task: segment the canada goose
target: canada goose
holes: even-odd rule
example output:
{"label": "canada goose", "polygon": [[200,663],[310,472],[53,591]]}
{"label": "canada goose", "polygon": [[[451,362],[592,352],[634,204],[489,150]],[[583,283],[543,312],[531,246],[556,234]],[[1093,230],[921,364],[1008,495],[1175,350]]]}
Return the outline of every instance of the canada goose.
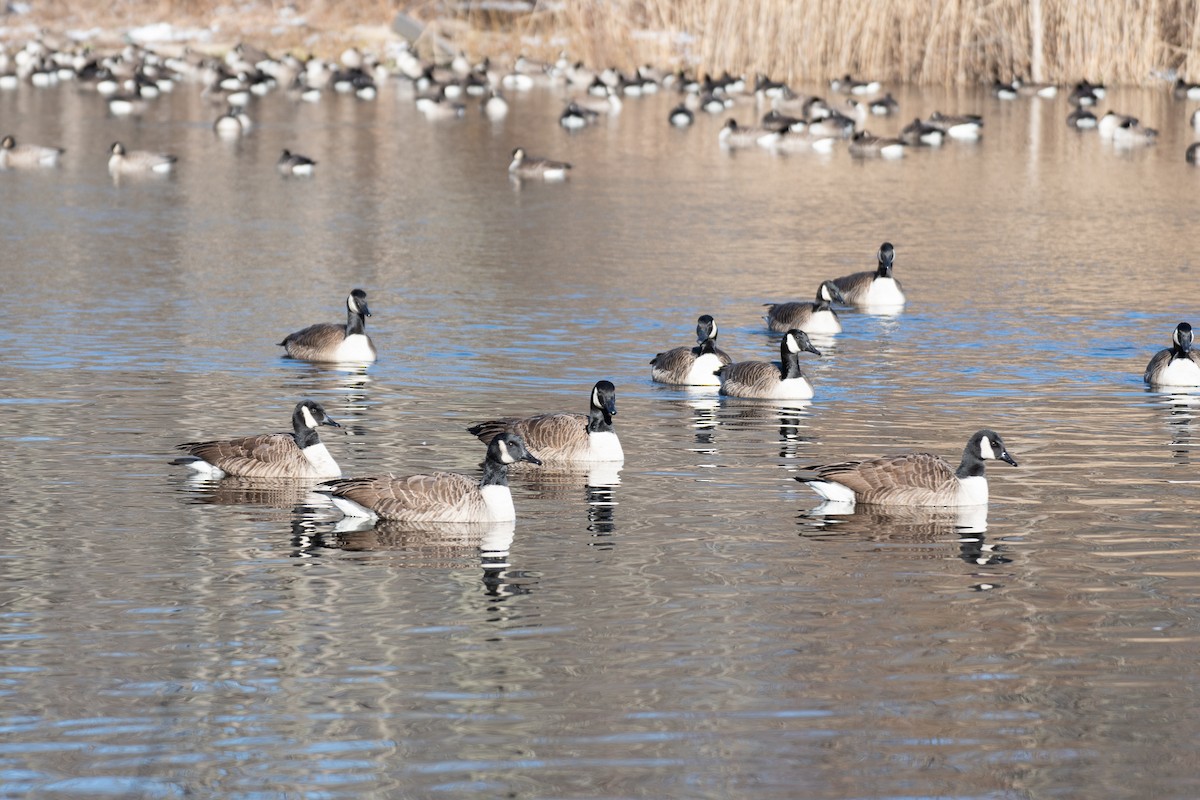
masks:
{"label": "canada goose", "polygon": [[148,151],[129,151],[119,142],[114,142],[110,149],[110,158],[108,162],[109,172],[115,174],[131,174],[151,172],[158,173],[167,173],[172,170],[177,159],[175,155],[155,153]]}
{"label": "canada goose", "polygon": [[546,180],[564,180],[572,168],[570,163],[535,157],[530,157],[522,147],[516,147],[512,154],[512,159],[508,167],[508,172],[512,175],[522,178],[540,178]]}
{"label": "canada goose", "polygon": [[718,386],[720,382],[716,374],[717,369],[732,362],[731,357],[716,346],[718,327],[712,316],[706,314],[699,317],[696,326],[696,338],[698,343],[696,347],[680,347],[659,353],[649,362],[652,367],[651,378],[656,382],[674,385]]}
{"label": "canada goose", "polygon": [[327,478],[340,476],[341,471],[319,438],[316,430],[320,425],[341,426],[329,417],[321,405],[311,400],[304,400],[297,404],[292,415],[293,433],[266,434],[233,439],[182,443],[176,447],[188,453],[192,458],[177,461],[202,474],[217,479],[227,476],[266,478]]}
{"label": "canada goose", "polygon": [[941,129],[924,122],[918,118],[914,118],[914,120],[903,128],[899,137],[901,141],[910,146],[938,146],[943,145],[945,134]]}
{"label": "canada goose", "polygon": [[1098,127],[1098,121],[1094,113],[1082,107],[1076,107],[1067,115],[1066,122],[1069,127],[1080,129],[1094,129]]}
{"label": "canada goose", "polygon": [[1172,90],[1174,99],[1181,100],[1200,100],[1200,84],[1189,83],[1182,78],[1177,78]]}
{"label": "canada goose", "polygon": [[854,134],[855,124],[853,120],[838,112],[832,112],[826,116],[811,121],[807,129],[808,134],[815,139],[829,137],[843,139],[849,138]]}
{"label": "canada goose", "polygon": [[502,94],[492,89],[481,103],[481,107],[484,113],[489,119],[496,120],[502,119],[507,116],[509,109],[509,104]]}
{"label": "canada goose", "polygon": [[1110,140],[1113,139],[1118,128],[1127,123],[1138,125],[1138,118],[1127,115],[1119,114],[1109,109],[1100,119],[1097,124],[1097,128],[1101,138]]}
{"label": "canada goose", "polygon": [[1157,129],[1141,126],[1135,118],[1134,120],[1124,122],[1115,129],[1112,138],[1113,144],[1118,147],[1133,147],[1152,144],[1157,140],[1158,134]]}
{"label": "canada goose", "polygon": [[1188,164],[1196,165],[1197,161],[1198,153],[1200,153],[1200,141],[1189,145],[1185,152],[1185,158]]}
{"label": "canada goose", "polygon": [[805,400],[813,398],[813,387],[800,368],[799,353],[805,351],[820,356],[820,351],[811,344],[807,335],[799,329],[791,329],[783,337],[780,347],[781,362],[751,361],[737,362],[722,366],[717,372],[721,382],[720,395],[754,399]]}
{"label": "canada goose", "polygon": [[234,138],[240,136],[243,132],[243,125],[236,107],[230,105],[228,110],[214,121],[213,128],[214,133],[221,137]]}
{"label": "canada goose", "polygon": [[880,246],[877,255],[878,265],[875,271],[860,272],[838,278],[833,281],[843,294],[845,303],[854,306],[901,306],[907,301],[899,282],[892,276],[895,254],[893,244],[886,242]]}
{"label": "canada goose", "polygon": [[7,135],[0,142],[0,169],[6,169],[34,167],[57,166],[64,151],[62,148],[48,147],[28,144],[18,145],[13,136]]}
{"label": "canada goose", "polygon": [[769,305],[768,313],[765,318],[771,331],[782,332],[795,328],[810,334],[836,334],[843,330],[836,313],[830,306],[831,302],[846,303],[842,292],[834,282],[826,280],[820,285],[814,302],[791,302]]}
{"label": "canada goose", "polygon": [[420,523],[456,523],[501,522],[515,520],[515,513],[507,476],[508,466],[519,461],[541,464],[541,460],[529,451],[519,435],[505,431],[494,437],[488,444],[481,481],[459,473],[439,472],[398,477],[385,475],[334,480],[317,487],[319,491],[328,491],[334,504],[347,516]]}
{"label": "canada goose", "polygon": [[1200,353],[1193,349],[1193,330],[1188,322],[1180,322],[1172,334],[1172,347],[1160,351],[1154,355],[1148,364],[1144,374],[1144,382],[1156,386],[1200,386]]}
{"label": "canada goose", "polygon": [[784,114],[773,109],[764,114],[760,121],[760,126],[769,131],[776,132],[788,131],[798,133],[807,131],[808,124],[806,120]]}
{"label": "canada goose", "polygon": [[559,120],[561,126],[570,130],[574,130],[582,128],[593,122],[597,119],[598,114],[594,111],[580,107],[576,102],[570,101],[566,107],[560,115]]}
{"label": "canada goose", "polygon": [[994,97],[1003,100],[1015,100],[1018,96],[1018,92],[1017,87],[1013,84],[997,80],[992,83],[991,91]]}
{"label": "canada goose", "polygon": [[1000,436],[992,430],[984,429],[975,433],[968,441],[957,470],[941,457],[927,453],[912,453],[886,456],[866,461],[854,461],[809,467],[815,476],[796,476],[796,480],[806,484],[827,500],[843,503],[858,503],[870,505],[921,506],[976,506],[988,503],[988,490],[985,473],[985,461],[998,459],[1017,467],[1017,462],[1008,454]]}
{"label": "canada goose", "polygon": [[877,80],[857,80],[847,73],[844,77],[831,79],[830,84],[831,90],[838,93],[857,95],[870,95],[877,94],[882,88],[881,82]]}
{"label": "canada goose", "polygon": [[865,130],[854,134],[851,138],[848,146],[851,156],[860,158],[879,157],[886,159],[896,159],[904,156],[905,146],[900,139],[888,137],[877,137]]}
{"label": "canada goose", "polygon": [[322,362],[372,362],[376,360],[377,351],[369,336],[365,332],[365,317],[371,316],[367,303],[366,292],[361,289],[355,289],[347,296],[347,321],[344,326],[336,323],[317,323],[290,334],[278,344],[285,348],[287,357],[305,361]]}
{"label": "canada goose", "polygon": [[616,413],[616,393],[614,385],[606,380],[600,380],[591,389],[589,414],[545,414],[519,419],[512,418],[486,421],[469,427],[467,431],[486,442],[498,435],[507,432],[517,433],[547,463],[566,462],[623,461],[624,455],[621,445],[612,425],[612,418]]}
{"label": "canada goose", "polygon": [[774,138],[777,134],[764,128],[754,126],[748,127],[739,126],[735,119],[729,118],[719,131],[718,138],[719,144],[724,148],[730,149],[751,147],[756,145],[761,138],[768,137]]}
{"label": "canada goose", "polygon": [[312,175],[317,162],[308,157],[299,154],[295,154],[285,147],[276,163],[278,170],[285,175],[292,175],[307,176]]}
{"label": "canada goose", "polygon": [[1105,91],[1103,86],[1092,84],[1086,79],[1076,84],[1073,88],[1068,98],[1071,104],[1083,107],[1089,107],[1095,105],[1099,99],[1104,97]]}
{"label": "canada goose", "polygon": [[939,128],[950,138],[967,141],[979,140],[984,122],[980,115],[945,115],[938,111],[934,111],[926,122],[930,125]]}
{"label": "canada goose", "polygon": [[668,119],[671,125],[677,127],[686,127],[692,125],[694,121],[694,113],[681,103],[671,110],[669,114]]}
{"label": "canada goose", "polygon": [[1013,85],[1021,96],[1031,97],[1034,96],[1046,99],[1057,97],[1059,87],[1054,84],[1046,83],[1028,82],[1023,79],[1019,78],[1013,81]]}

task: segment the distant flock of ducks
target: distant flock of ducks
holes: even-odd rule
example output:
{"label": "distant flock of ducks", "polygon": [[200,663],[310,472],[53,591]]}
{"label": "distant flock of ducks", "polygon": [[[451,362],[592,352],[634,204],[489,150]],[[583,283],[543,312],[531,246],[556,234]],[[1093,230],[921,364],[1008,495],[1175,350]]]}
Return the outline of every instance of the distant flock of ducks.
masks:
{"label": "distant flock of ducks", "polygon": [[[0,90],[18,88],[24,81],[38,88],[70,81],[103,97],[113,116],[137,116],[182,79],[202,83],[204,95],[224,109],[211,125],[217,137],[238,139],[255,127],[247,110],[254,97],[281,90],[297,102],[319,102],[326,93],[351,94],[367,102],[376,98],[380,84],[398,79],[413,92],[416,108],[432,121],[465,117],[465,101],[474,98],[484,115],[496,120],[510,113],[504,91],[523,92],[542,84],[565,87],[569,96],[558,123],[573,131],[621,113],[624,99],[671,89],[683,97],[667,116],[670,125],[692,126],[696,113],[725,114],[747,99],[768,108],[755,125],[744,125],[729,117],[718,133],[718,143],[725,149],[760,147],[783,152],[828,152],[843,141],[852,157],[895,159],[914,147],[939,147],[948,139],[971,141],[980,139],[984,122],[980,115],[933,112],[925,118],[915,117],[894,137],[877,137],[864,127],[871,119],[899,115],[899,102],[876,81],[843,76],[829,81],[830,92],[844,97],[840,102],[797,91],[760,73],[753,81],[730,75],[696,77],[683,70],[671,73],[646,66],[628,74],[616,69],[595,70],[561,56],[554,64],[518,57],[507,70],[487,59],[472,64],[461,52],[447,63],[426,63],[402,46],[386,64],[376,55],[349,48],[337,62],[288,54],[278,58],[250,44],[239,44],[219,59],[187,50],[180,56],[161,55],[152,49],[129,45],[114,53],[101,54],[79,45],[65,46],[42,37],[15,48],[0,44]],[[1102,138],[1124,148],[1154,143],[1158,133],[1134,117],[1110,110],[1098,118],[1093,108],[1106,94],[1103,84],[1082,80],[1069,89],[1067,125],[1080,130],[1096,129]],[[110,146],[108,168],[114,176],[170,173],[180,159],[174,154],[132,149],[117,141]],[[0,144],[0,169],[51,167],[61,163],[63,148],[20,142],[8,134]],[[568,163],[533,155],[518,147],[509,161],[508,172],[519,179],[563,180],[573,167]],[[992,94],[1003,101],[1023,97],[1057,97],[1060,86],[1018,80],[992,83]],[[285,148],[275,164],[284,176],[314,175],[317,160]],[[1200,100],[1200,85],[1179,79],[1170,88],[1177,100]],[[1200,141],[1187,147],[1186,161],[1196,165],[1200,150]],[[1190,116],[1190,125],[1200,133],[1200,108]]]}
{"label": "distant flock of ducks", "polygon": [[[896,115],[900,105],[875,82],[843,77],[830,82],[831,91],[848,96],[840,106],[759,75],[753,84],[734,76],[695,78],[683,72],[592,70],[564,58],[550,65],[519,57],[509,71],[498,70],[488,60],[473,66],[460,54],[448,64],[426,64],[404,49],[390,66],[352,49],[342,54],[340,65],[316,59],[277,58],[243,43],[218,60],[189,52],[175,59],[132,46],[110,55],[53,47],[38,39],[13,52],[0,46],[0,90],[72,80],[106,97],[112,115],[136,114],[181,76],[201,81],[206,95],[227,109],[212,123],[215,135],[237,138],[253,128],[246,110],[251,98],[282,87],[298,102],[318,102],[327,89],[372,101],[379,83],[398,75],[412,84],[417,108],[431,120],[463,117],[462,98],[477,97],[483,114],[496,119],[509,113],[501,90],[522,91],[553,81],[583,93],[569,98],[558,123],[571,131],[620,112],[623,98],[674,87],[684,98],[667,116],[671,126],[691,126],[696,112],[722,114],[747,97],[771,107],[754,127],[728,119],[717,136],[723,148],[765,147],[785,151],[827,151],[843,140],[854,157],[898,158],[910,147],[937,147],[948,139],[977,140],[984,123],[979,115],[934,113],[905,126],[897,138],[875,137],[861,127],[869,118]],[[318,435],[320,426],[340,427],[319,403],[305,399],[292,410],[292,432],[181,444],[183,463],[204,476],[315,480],[345,515],[418,523],[511,521],[516,517],[506,475],[512,465],[623,463],[624,454],[613,426],[617,389],[602,379],[591,388],[588,414],[550,414],[484,421],[467,429],[487,446],[481,479],[445,472],[398,477],[389,475],[346,478]],[[820,282],[814,300],[770,304],[764,319],[770,331],[782,333],[779,362],[735,361],[716,345],[718,325],[709,314],[697,319],[695,347],[678,347],[657,354],[650,362],[652,380],[670,385],[717,386],[722,396],[770,400],[809,400],[815,392],[800,365],[800,353],[820,354],[808,335],[835,335],[843,330],[834,303],[871,310],[903,308],[907,298],[893,274],[895,250],[888,242],[878,249],[876,269]],[[1016,462],[997,433],[983,428],[969,438],[957,467],[930,453],[914,453],[811,467],[797,479],[835,503],[935,507],[979,506],[987,503],[986,461]],[[291,333],[280,342],[288,358],[320,363],[372,363],[378,354],[364,327],[369,311],[365,290],[355,288],[346,299],[347,323],[319,323]],[[1152,143],[1157,132],[1111,110],[1098,120],[1090,109],[1104,94],[1104,87],[1083,80],[1071,90],[1068,124],[1125,145]],[[1172,346],[1154,355],[1143,380],[1157,387],[1200,387],[1200,356],[1193,348],[1193,328],[1184,321],[1173,331]],[[110,146],[108,168],[112,174],[169,173],[179,159],[171,154],[129,149],[117,141]],[[19,143],[9,134],[0,141],[0,169],[55,167],[62,162],[62,148]],[[512,153],[507,172],[517,179],[563,180],[573,167],[568,163],[531,155],[519,146]],[[995,97],[1056,96],[1058,87],[1017,82],[992,86]],[[317,161],[285,149],[276,163],[282,175],[312,175]],[[1200,99],[1200,87],[1179,80],[1172,89],[1176,99]],[[1186,161],[1196,164],[1198,144],[1188,147]],[[1190,121],[1200,131],[1200,111]]]}

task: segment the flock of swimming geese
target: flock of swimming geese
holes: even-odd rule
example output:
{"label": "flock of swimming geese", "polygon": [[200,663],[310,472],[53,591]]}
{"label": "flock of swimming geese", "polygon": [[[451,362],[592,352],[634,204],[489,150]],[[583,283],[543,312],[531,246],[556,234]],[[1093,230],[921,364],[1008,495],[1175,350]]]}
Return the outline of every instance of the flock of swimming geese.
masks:
{"label": "flock of swimming geese", "polygon": [[[745,128],[730,118],[719,132],[721,146],[825,150],[838,140],[848,141],[852,156],[898,157],[906,146],[938,146],[945,138],[978,139],[983,122],[978,116],[933,114],[926,120],[916,119],[895,139],[880,139],[857,127],[871,117],[895,114],[898,103],[876,83],[842,78],[831,82],[831,90],[848,95],[846,114],[817,97],[799,95],[761,75],[750,90],[743,79],[660,75],[641,69],[632,77],[564,62],[544,66],[519,58],[509,73],[497,74],[488,62],[472,67],[461,55],[448,65],[427,65],[402,50],[393,73],[368,56],[347,50],[340,66],[319,60],[273,59],[263,51],[240,44],[221,61],[195,57],[167,58],[133,47],[110,57],[53,49],[38,40],[12,53],[0,46],[0,89],[12,88],[22,79],[41,87],[67,78],[95,87],[115,115],[138,113],[145,102],[171,86],[174,73],[202,76],[208,94],[229,107],[212,125],[218,136],[242,136],[252,125],[245,109],[251,97],[283,84],[298,101],[316,102],[325,88],[373,100],[376,82],[397,73],[413,81],[418,108],[432,120],[464,114],[460,98],[476,96],[488,117],[501,117],[509,110],[499,88],[521,91],[552,75],[587,94],[570,100],[558,120],[565,129],[580,128],[620,109],[621,99],[672,84],[685,98],[667,117],[674,126],[692,125],[695,111],[724,114],[739,97],[752,96],[772,106],[759,125]],[[481,481],[456,473],[345,478],[317,434],[320,425],[339,426],[316,401],[304,400],[293,409],[292,432],[181,444],[185,463],[203,476],[322,480],[319,486],[347,516],[420,523],[507,522],[516,519],[507,479],[508,467],[519,463],[571,465],[624,462],[624,454],[612,422],[617,407],[614,384],[601,379],[591,390],[588,414],[550,414],[482,422],[467,429],[487,445]],[[874,310],[899,309],[907,300],[893,273],[895,249],[886,242],[878,249],[876,269],[822,282],[813,301],[771,304],[765,318],[770,331],[782,333],[779,362],[734,361],[716,345],[718,326],[710,315],[698,318],[695,347],[676,347],[650,360],[652,380],[665,384],[718,387],[721,395],[765,400],[808,400],[814,391],[799,362],[802,351],[819,355],[808,334],[833,335],[842,331],[833,303]],[[840,503],[935,507],[980,506],[988,502],[985,462],[998,459],[1017,466],[998,433],[984,428],[970,437],[957,468],[934,454],[914,453],[811,467],[799,479],[827,500]],[[355,288],[347,298],[347,323],[320,323],[289,334],[280,344],[289,358],[321,363],[372,363],[377,352],[364,327],[369,310],[365,291]],[[1193,331],[1186,321],[1175,328],[1171,347],[1156,354],[1145,370],[1144,381],[1155,386],[1200,386],[1200,355],[1193,348]],[[1155,132],[1113,111],[1098,120],[1087,108],[1103,96],[1103,87],[1084,81],[1073,88],[1068,126],[1097,127],[1106,138],[1131,144],[1153,142]],[[118,141],[111,146],[108,167],[113,174],[170,172],[176,161],[175,155],[128,150]],[[0,169],[54,166],[64,152],[60,148],[20,144],[10,135],[0,140]],[[508,169],[514,177],[552,180],[565,178],[571,164],[534,157],[517,147]],[[1019,83],[993,85],[995,97],[1052,96],[1058,88]],[[284,149],[276,165],[284,174],[311,174],[316,161]],[[1172,90],[1178,99],[1200,99],[1200,87],[1179,81]],[[1191,146],[1186,157],[1194,163],[1198,145]],[[1191,121],[1200,131],[1200,112]]]}
{"label": "flock of swimming geese", "polygon": [[[313,400],[300,401],[292,414],[292,432],[180,444],[187,457],[176,461],[213,480],[227,476],[325,480],[318,487],[346,516],[416,523],[485,523],[514,521],[515,513],[507,478],[508,467],[517,463],[577,465],[624,462],[624,453],[612,423],[616,411],[616,389],[610,381],[600,380],[591,389],[588,414],[555,413],[484,421],[466,429],[488,445],[481,480],[448,471],[399,477],[390,474],[345,478],[317,434],[320,425],[340,426]],[[663,351],[650,360],[652,380],[671,385],[718,386],[721,395],[753,399],[805,400],[813,397],[813,387],[799,366],[800,352],[819,354],[807,334],[835,334],[842,330],[833,302],[879,312],[894,312],[907,302],[900,283],[893,276],[895,250],[889,242],[879,247],[877,268],[822,282],[814,301],[771,304],[765,319],[770,329],[783,332],[780,362],[734,361],[716,345],[718,327],[711,315],[701,315],[696,326],[697,344]],[[984,463],[995,459],[1017,466],[998,433],[984,428],[969,438],[957,468],[934,454],[911,453],[811,467],[797,479],[833,503],[928,507],[983,506],[989,501]],[[289,334],[280,343],[287,357],[321,363],[372,363],[378,351],[365,331],[365,318],[370,315],[365,291],[356,288],[347,297],[347,323],[318,323]],[[1193,349],[1193,331],[1187,322],[1177,325],[1171,347],[1154,354],[1143,377],[1153,386],[1200,386],[1200,354]]]}

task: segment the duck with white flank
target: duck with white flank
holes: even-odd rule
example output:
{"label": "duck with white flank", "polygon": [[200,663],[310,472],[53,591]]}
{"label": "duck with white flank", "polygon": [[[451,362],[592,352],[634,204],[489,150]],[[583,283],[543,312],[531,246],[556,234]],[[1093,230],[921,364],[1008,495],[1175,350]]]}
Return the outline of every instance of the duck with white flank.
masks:
{"label": "duck with white flank", "polygon": [[803,351],[820,356],[820,352],[810,341],[807,335],[799,329],[792,329],[785,334],[780,344],[781,362],[749,361],[732,363],[721,367],[717,372],[721,382],[720,395],[754,399],[793,400],[807,400],[813,397],[813,387],[800,368],[799,353]]}
{"label": "duck with white flank", "polygon": [[910,453],[887,456],[865,461],[853,461],[809,467],[814,476],[796,476],[796,480],[806,484],[827,500],[839,503],[894,506],[940,507],[985,505],[988,501],[988,487],[985,474],[985,461],[1000,460],[1017,467],[1017,462],[1008,453],[1001,437],[993,431],[984,429],[973,434],[966,446],[957,469],[940,457],[929,453]]}
{"label": "duck with white flank", "polygon": [[113,175],[130,174],[143,174],[148,172],[164,174],[172,170],[177,159],[174,155],[157,153],[146,151],[129,151],[119,142],[114,142],[110,149],[110,158],[108,162],[108,169]]}
{"label": "duck with white flank", "polygon": [[538,178],[548,181],[564,180],[572,168],[570,163],[543,158],[529,156],[522,147],[516,147],[512,154],[512,159],[508,167],[508,172],[515,177],[524,178]]}
{"label": "duck with white flank", "polygon": [[13,136],[7,135],[0,142],[0,169],[12,169],[36,167],[50,167],[57,166],[64,151],[62,148],[41,146],[28,144],[18,145]]}
{"label": "duck with white flank", "polygon": [[469,523],[514,521],[516,517],[507,475],[508,466],[519,461],[541,464],[541,460],[527,449],[520,436],[512,433],[501,433],[489,442],[481,481],[459,473],[439,472],[398,477],[389,475],[348,478],[329,482],[318,487],[318,491],[328,491],[334,504],[347,516],[373,518],[413,523]]}
{"label": "duck with white flank", "polygon": [[1193,349],[1193,328],[1188,322],[1180,322],[1172,334],[1172,347],[1160,351],[1153,356],[1146,368],[1143,381],[1153,386],[1200,387],[1200,353]]}
{"label": "duck with white flank", "polygon": [[316,323],[288,335],[279,345],[285,348],[287,357],[311,362],[375,362],[377,351],[371,339],[365,332],[365,317],[371,316],[367,303],[366,292],[361,289],[354,289],[347,298],[347,322],[343,325],[336,323]]}
{"label": "duck with white flank", "polygon": [[309,176],[313,174],[317,162],[307,156],[293,153],[288,149],[283,149],[280,157],[277,161],[277,168],[283,175]]}
{"label": "duck with white flank", "polygon": [[841,292],[847,305],[862,307],[897,307],[905,305],[906,299],[899,282],[892,275],[895,255],[894,246],[886,241],[880,247],[877,254],[877,269],[873,271],[865,271],[837,278],[833,282]]}
{"label": "duck with white flank", "polygon": [[588,415],[570,413],[544,414],[529,417],[492,420],[471,426],[466,430],[486,443],[502,433],[516,433],[546,463],[624,462],[622,447],[612,424],[612,417],[616,415],[615,386],[606,379],[596,382],[591,392]]}
{"label": "duck with white flank", "polygon": [[730,356],[716,346],[718,327],[712,316],[706,314],[699,317],[696,326],[696,337],[698,345],[694,347],[680,347],[659,353],[649,362],[652,367],[651,378],[656,382],[674,385],[716,386],[721,383],[715,372],[722,366],[732,362]]}
{"label": "duck with white flank", "polygon": [[826,280],[820,285],[814,302],[791,302],[775,304],[770,304],[765,319],[771,332],[784,332],[793,328],[799,329],[809,334],[836,334],[843,330],[836,312],[831,308],[831,302],[846,303],[845,297],[835,282]]}
{"label": "duck with white flank", "polygon": [[340,476],[340,469],[319,438],[317,429],[320,425],[341,426],[328,415],[320,404],[308,399],[297,404],[292,415],[292,433],[267,434],[224,440],[189,442],[176,446],[191,456],[176,461],[207,477],[217,479],[227,476],[262,478],[327,478]]}

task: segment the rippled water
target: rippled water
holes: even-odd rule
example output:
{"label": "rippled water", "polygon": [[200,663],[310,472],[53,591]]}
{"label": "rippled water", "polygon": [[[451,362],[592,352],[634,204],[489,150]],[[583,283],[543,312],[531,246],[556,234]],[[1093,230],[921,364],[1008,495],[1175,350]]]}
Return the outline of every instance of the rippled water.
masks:
{"label": "rippled water", "polygon": [[[208,127],[219,110],[185,86],[136,120],[107,118],[97,97],[69,87],[0,93],[2,132],[69,150],[60,170],[3,173],[0,435],[7,523],[0,535],[0,794],[5,796],[910,798],[1196,797],[1199,586],[1195,445],[1200,398],[1148,393],[1140,373],[1179,320],[1193,320],[1197,175],[1183,163],[1189,108],[1161,93],[1114,91],[1107,105],[1164,130],[1155,148],[1123,152],[1065,127],[1066,100],[1003,103],[973,92],[901,91],[902,119],[936,110],[984,113],[986,139],[885,163],[719,150],[716,117],[679,132],[665,125],[672,96],[630,99],[617,120],[570,136],[554,123],[561,101],[550,90],[517,97],[508,120],[429,124],[394,86],[372,104],[336,96],[314,106],[268,96],[251,109],[260,126],[235,144],[215,140]],[[483,453],[465,426],[499,414],[584,409],[592,382],[615,381],[626,465],[615,477],[544,471],[513,478],[519,520],[512,531],[349,530],[303,487],[196,483],[170,462],[178,441],[283,429],[298,398],[318,398],[346,428],[323,437],[348,474],[475,468]],[[869,267],[881,241],[893,241],[910,305],[896,318],[844,313],[845,333],[804,362],[817,388],[812,404],[784,408],[651,384],[647,360],[660,350],[689,343],[698,313],[717,316],[722,346],[738,357],[773,358],[779,347],[761,321],[762,303],[811,297],[822,279]],[[993,466],[987,519],[940,513],[819,514],[813,493],[791,479],[801,465],[919,447],[956,458],[970,432],[985,425],[1001,431],[1021,467]],[[308,322],[339,319],[350,287],[368,289],[380,361],[364,373],[283,361],[275,342]],[[104,168],[109,143],[179,153],[176,177],[114,184]],[[514,145],[577,164],[565,185],[512,184],[504,169]],[[285,145],[320,161],[313,180],[281,179],[273,163]]]}

